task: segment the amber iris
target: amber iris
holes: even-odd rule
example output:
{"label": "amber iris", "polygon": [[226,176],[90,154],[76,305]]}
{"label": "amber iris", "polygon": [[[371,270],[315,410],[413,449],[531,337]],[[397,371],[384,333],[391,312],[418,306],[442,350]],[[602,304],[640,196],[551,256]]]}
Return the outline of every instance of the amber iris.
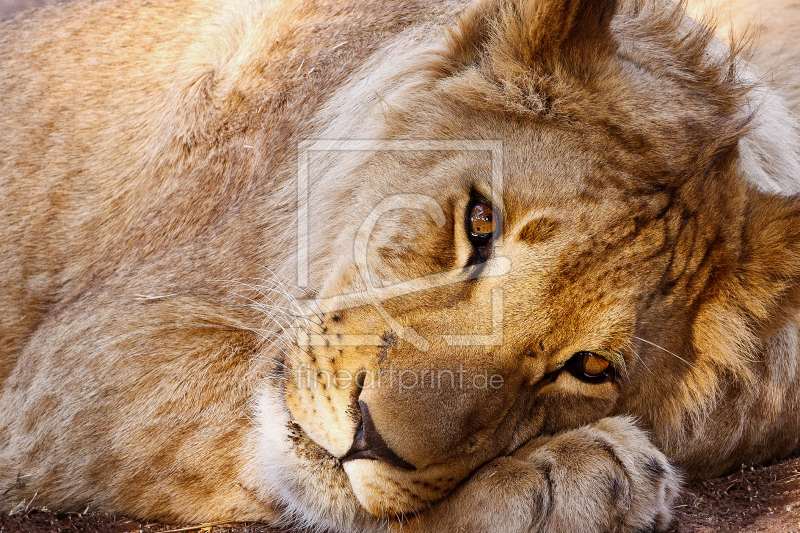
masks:
{"label": "amber iris", "polygon": [[570,360],[565,363],[564,368],[576,378],[584,382],[592,384],[598,384],[614,380],[616,376],[615,368],[609,360],[592,352],[586,351],[582,351],[575,354]]}
{"label": "amber iris", "polygon": [[583,356],[583,372],[588,376],[599,376],[608,370],[610,363],[608,360],[591,353],[586,352]]}
{"label": "amber iris", "polygon": [[477,235],[489,235],[493,233],[495,229],[495,222],[494,215],[490,206],[482,202],[477,202],[472,207],[469,215],[470,231]]}

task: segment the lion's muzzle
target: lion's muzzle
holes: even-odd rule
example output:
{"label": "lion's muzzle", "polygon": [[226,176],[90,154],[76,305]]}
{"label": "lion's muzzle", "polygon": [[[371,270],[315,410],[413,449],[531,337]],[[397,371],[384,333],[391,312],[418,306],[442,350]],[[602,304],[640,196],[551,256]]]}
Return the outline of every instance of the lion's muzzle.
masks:
{"label": "lion's muzzle", "polygon": [[353,443],[350,449],[342,459],[342,463],[357,459],[369,459],[381,461],[394,466],[407,470],[417,470],[414,466],[401,458],[389,447],[376,429],[366,403],[359,400],[358,404],[361,412],[361,422],[356,432]]}

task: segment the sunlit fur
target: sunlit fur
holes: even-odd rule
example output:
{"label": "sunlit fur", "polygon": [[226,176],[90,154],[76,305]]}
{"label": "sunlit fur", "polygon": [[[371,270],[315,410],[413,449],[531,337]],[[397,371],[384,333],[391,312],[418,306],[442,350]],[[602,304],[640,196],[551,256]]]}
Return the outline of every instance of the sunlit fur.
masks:
{"label": "sunlit fur", "polygon": [[[800,449],[800,289],[800,142],[795,115],[800,97],[789,74],[777,89],[763,73],[771,58],[715,39],[712,25],[696,24],[681,7],[663,0],[476,0],[472,2],[102,0],[52,6],[0,24],[0,268],[4,282],[0,303],[0,502],[9,508],[31,500],[55,510],[95,510],[165,521],[259,520],[321,531],[662,531],[683,477],[715,476],[747,463],[776,459]],[[298,153],[308,140],[424,140],[415,150],[311,151],[308,155],[308,287],[297,286]],[[462,369],[470,379],[483,373],[503,378],[499,388],[361,386],[327,382],[323,376],[377,372],[392,368],[416,373]],[[474,251],[464,229],[464,212],[475,194],[483,195],[502,219],[502,239],[492,246],[493,262],[480,276],[465,280]],[[342,463],[361,421],[360,399],[384,441],[413,471],[366,458]],[[580,380],[563,369],[574,353],[591,351],[614,363],[616,379],[595,383]],[[493,190],[490,151],[423,149],[440,140],[502,142],[502,190]],[[373,302],[370,295],[447,271],[450,282]],[[503,341],[472,346],[453,344],[446,335],[488,335]],[[368,345],[336,344],[350,334],[381,340]],[[766,32],[766,49],[786,38]],[[358,265],[368,264],[370,288]],[[394,201],[380,218],[370,214]],[[365,219],[375,224],[362,240]]]}

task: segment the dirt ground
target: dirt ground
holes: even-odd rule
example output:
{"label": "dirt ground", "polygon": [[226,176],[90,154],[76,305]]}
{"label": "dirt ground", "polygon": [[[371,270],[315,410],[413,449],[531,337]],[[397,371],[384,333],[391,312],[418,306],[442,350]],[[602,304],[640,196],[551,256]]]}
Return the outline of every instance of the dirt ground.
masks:
{"label": "dirt ground", "polygon": [[[744,468],[739,472],[724,478],[688,484],[674,508],[676,520],[669,533],[757,533],[800,533],[800,457],[766,467]],[[72,514],[54,514],[42,509],[32,508],[0,513],[0,531],[18,533],[55,533],[78,532],[101,533],[159,533],[180,531],[210,533],[293,533],[287,530],[278,530],[262,524],[230,523],[223,524],[175,525],[145,523],[100,513]]]}
{"label": "dirt ground", "polygon": [[767,467],[744,468],[739,472],[727,477],[688,485],[675,507],[677,521],[670,533],[754,532],[789,533],[800,533],[800,457]]}

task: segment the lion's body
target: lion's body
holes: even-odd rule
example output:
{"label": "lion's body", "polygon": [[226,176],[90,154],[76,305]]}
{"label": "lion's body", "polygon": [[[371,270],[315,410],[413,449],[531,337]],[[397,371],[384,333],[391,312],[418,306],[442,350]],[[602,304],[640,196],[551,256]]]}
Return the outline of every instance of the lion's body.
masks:
{"label": "lion's body", "polygon": [[[749,89],[743,62],[730,67],[719,44],[654,0],[642,12],[625,2],[612,27],[614,49],[604,32],[569,20],[561,37],[529,31],[530,48],[514,45],[513,10],[492,10],[489,0],[468,8],[456,2],[102,1],[53,6],[0,24],[0,270],[0,502],[7,506],[33,498],[52,509],[94,509],[167,520],[277,520],[282,512],[300,522],[348,531],[384,528],[372,515],[393,517],[436,506],[404,526],[426,531],[454,530],[460,520],[489,531],[568,530],[581,481],[624,474],[631,500],[620,514],[599,495],[582,501],[575,518],[589,532],[588,515],[631,529],[665,522],[678,478],[656,447],[694,476],[716,475],[744,462],[768,461],[800,449],[800,228],[800,207],[787,196],[800,192],[800,145],[795,118],[786,109],[800,106],[797,76],[779,96],[770,88]],[[363,222],[384,197],[435,198],[444,214],[405,218],[395,209],[377,221],[367,254],[377,282],[389,285],[463,267],[470,255],[460,228],[471,188],[497,200],[484,151],[365,149],[311,157],[309,190],[298,195],[298,142],[314,139],[502,140],[505,228],[497,253],[513,258],[509,273],[429,288],[410,300],[396,295],[383,303],[397,328],[369,302],[309,312],[310,323],[276,307],[296,302],[276,280],[298,276],[298,205],[309,195],[309,279],[323,308],[335,295],[364,289],[351,250]],[[301,388],[298,372],[370,371],[391,362],[413,370],[462,366],[504,377],[503,393],[417,390],[400,397],[387,389]],[[418,468],[411,473],[369,458],[340,463],[368,412],[393,453]],[[591,384],[566,376],[566,356],[591,349],[618,354],[620,380]],[[498,288],[505,290],[501,347],[454,347],[440,332],[481,334],[497,323],[477,302],[494,302]],[[380,347],[297,346],[292,327],[323,335],[371,334],[382,339]],[[532,50],[549,42],[565,55],[544,64]],[[764,32],[762,46],[799,50],[781,35]],[[528,61],[544,74],[532,78],[517,67]],[[532,492],[544,482],[551,488],[543,500]],[[530,17],[557,17],[543,6]],[[624,415],[634,415],[652,444]],[[583,63],[597,49],[597,66]],[[755,57],[767,69],[771,55]],[[764,9],[789,9],[790,1]]]}
{"label": "lion's body", "polygon": [[[269,505],[256,504],[241,483],[246,413],[243,409],[261,372],[269,370],[250,362],[257,335],[237,328],[242,324],[260,326],[261,315],[244,308],[223,281],[264,275],[263,264],[278,273],[291,273],[294,245],[263,216],[263,209],[285,209],[284,224],[293,224],[286,188],[287,162],[295,160],[294,142],[304,137],[315,109],[381,40],[411,21],[397,20],[413,7],[398,4],[396,12],[380,13],[361,1],[362,27],[349,16],[356,5],[302,6],[257,3],[125,2],[80,3],[42,11],[2,29],[3,53],[2,182],[2,265],[3,279],[0,372],[3,381],[2,466],[4,485],[21,473],[26,490],[6,492],[6,500],[48,493],[54,508],[87,504],[107,509],[123,507],[138,515],[197,520],[227,514],[269,519]],[[148,470],[128,470],[137,456],[147,457]],[[60,375],[63,391],[39,382]],[[105,380],[100,390],[67,385]],[[93,453],[79,448],[87,439],[96,443]],[[50,73],[35,83],[26,78],[35,72]],[[159,507],[170,499],[181,514]],[[123,331],[129,327],[143,334],[134,339]],[[75,75],[82,64],[94,74]],[[127,418],[112,406],[126,404]],[[158,237],[150,232],[152,223],[161,226]],[[248,74],[241,62],[259,66]],[[50,418],[52,424],[37,424],[38,417]],[[194,463],[174,469],[179,460]],[[329,51],[344,40],[349,46]],[[27,460],[16,462],[22,449]]]}

